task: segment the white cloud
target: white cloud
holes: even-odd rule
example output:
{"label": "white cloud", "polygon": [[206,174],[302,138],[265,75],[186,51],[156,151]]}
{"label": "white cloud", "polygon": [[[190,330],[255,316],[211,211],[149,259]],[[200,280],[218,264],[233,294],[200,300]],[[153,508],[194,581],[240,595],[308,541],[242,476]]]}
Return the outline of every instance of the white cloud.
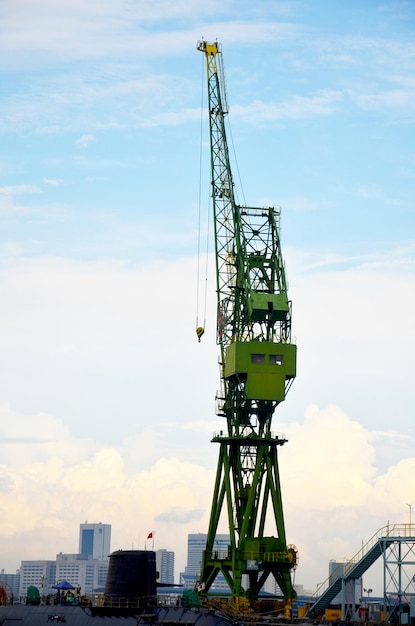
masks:
{"label": "white cloud", "polygon": [[3,195],[5,196],[0,196],[0,213],[7,214],[29,214],[33,212],[33,208],[30,206],[26,206],[22,204],[18,204],[14,203],[13,198],[8,195]]}
{"label": "white cloud", "polygon": [[302,119],[317,116],[322,116],[332,115],[337,109],[339,104],[344,100],[344,96],[341,91],[330,89],[326,89],[318,92],[314,95],[308,96],[293,95],[288,101],[276,103],[274,102],[266,103],[255,99],[249,106],[232,105],[232,115],[243,117],[244,121],[252,123],[288,119]]}
{"label": "white cloud", "polygon": [[63,184],[63,180],[62,179],[58,179],[46,178],[41,180],[43,181],[42,182],[47,185],[53,187],[57,187]]}
{"label": "white cloud", "polygon": [[39,193],[40,189],[34,185],[24,184],[19,184],[21,185],[5,186],[0,187],[0,194],[6,196],[11,196],[28,194]]}
{"label": "white cloud", "polygon": [[[130,547],[131,543],[143,541],[148,528],[153,528],[157,519],[158,540],[171,549],[180,549],[185,546],[186,524],[197,522],[206,526],[206,494],[210,489],[214,476],[202,467],[176,458],[163,458],[163,449],[157,451],[157,460],[146,468],[133,472],[125,466],[124,447],[97,447],[89,442],[73,438],[58,420],[45,416],[27,416],[13,412],[10,407],[0,406],[0,413],[3,435],[1,439],[2,457],[8,464],[0,467],[0,510],[2,517],[0,539],[5,545],[2,556],[2,565],[14,569],[23,558],[53,558],[58,551],[76,551],[77,531],[80,521],[87,518],[105,520],[113,524],[113,548]],[[26,432],[31,442],[12,442],[16,430]],[[143,435],[140,439],[140,445],[135,447],[135,455],[141,455],[150,441]],[[182,546],[174,545],[180,536]],[[123,524],[116,523],[121,513]],[[50,537],[42,536],[47,528]],[[37,439],[40,443],[33,448],[33,444]]]}
{"label": "white cloud", "polygon": [[23,465],[27,463],[36,463],[42,460],[47,456],[57,455],[66,461],[75,461],[83,458],[95,448],[92,441],[77,441],[77,451],[75,455],[70,445],[72,441],[69,427],[60,419],[44,413],[30,414],[18,412],[6,403],[1,403],[0,408],[0,427],[3,448],[1,457],[3,462],[9,467]]}
{"label": "white cloud", "polygon": [[78,139],[75,142],[78,148],[82,149],[86,149],[90,144],[95,142],[95,140],[94,136],[90,134],[87,134],[82,136]]}
{"label": "white cloud", "polygon": [[[325,511],[333,509],[333,505],[340,508],[359,507],[366,502],[372,478],[375,473],[375,450],[369,442],[368,433],[359,423],[351,421],[349,417],[337,407],[332,406],[322,410],[315,406],[309,406],[306,412],[304,423],[289,426],[288,433],[289,443],[284,465],[289,487],[286,497],[289,503],[303,509]],[[301,500],[297,502],[297,495],[300,491],[302,495]],[[341,498],[339,492],[339,485],[341,485]]]}
{"label": "white cloud", "polygon": [[415,90],[412,85],[412,88],[387,90],[383,91],[376,91],[376,93],[369,93],[353,94],[352,97],[355,102],[364,110],[370,110],[374,111],[387,108],[394,109],[405,109],[409,111],[414,106],[415,100]]}
{"label": "white cloud", "polygon": [[[213,0],[206,4],[193,0],[172,3],[166,0],[155,3],[124,0],[115,7],[111,2],[70,3],[62,0],[57,11],[55,4],[46,0],[35,7],[29,0],[8,1],[3,8],[3,25],[5,33],[0,49],[15,52],[13,62],[17,65],[23,53],[31,52],[30,62],[50,66],[57,60],[69,60],[107,58],[127,54],[143,58],[167,53],[171,55],[189,48],[202,37],[214,40],[219,32],[229,41],[257,42],[272,39],[276,36],[285,37],[298,31],[298,26],[288,23],[280,23],[258,18],[253,29],[250,21],[234,20],[233,2]],[[156,32],[147,26],[161,20],[163,24],[167,18],[172,26],[164,32]],[[182,19],[191,20],[192,27],[183,30]]]}
{"label": "white cloud", "polygon": [[[23,203],[19,196],[28,196],[42,193],[42,191],[37,185],[23,184],[0,187],[0,213],[7,215],[13,214],[23,216],[25,215],[44,216],[58,213],[62,210],[54,205],[32,205],[29,201]],[[59,185],[61,181],[44,180],[43,182],[51,186],[55,186]],[[5,242],[3,245],[7,247],[12,246],[19,246],[18,242]]]}

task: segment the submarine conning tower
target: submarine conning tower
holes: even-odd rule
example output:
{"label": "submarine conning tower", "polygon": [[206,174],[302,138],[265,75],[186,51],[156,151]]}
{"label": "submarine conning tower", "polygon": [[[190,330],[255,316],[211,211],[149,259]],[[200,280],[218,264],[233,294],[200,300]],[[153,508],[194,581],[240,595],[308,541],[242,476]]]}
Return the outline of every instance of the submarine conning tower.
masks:
{"label": "submarine conning tower", "polygon": [[119,550],[110,554],[109,559],[109,565],[105,588],[105,606],[113,606],[140,605],[144,603],[151,603],[156,600],[156,556],[154,551],[140,550]]}

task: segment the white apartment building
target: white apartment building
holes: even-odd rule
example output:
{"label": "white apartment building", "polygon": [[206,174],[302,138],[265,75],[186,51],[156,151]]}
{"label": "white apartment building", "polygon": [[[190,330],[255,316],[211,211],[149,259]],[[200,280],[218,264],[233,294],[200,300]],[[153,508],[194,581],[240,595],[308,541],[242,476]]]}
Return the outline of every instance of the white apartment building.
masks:
{"label": "white apartment building", "polygon": [[91,595],[94,591],[105,588],[105,584],[108,567],[108,560],[103,560],[95,559],[91,556],[79,554],[65,554],[59,553],[56,559],[56,580],[66,580],[75,587],[81,587],[81,595]]}
{"label": "white apartment building", "polygon": [[38,588],[41,596],[57,594],[53,587],[58,581],[66,580],[75,587],[81,587],[81,595],[89,595],[100,588],[104,590],[108,567],[108,560],[104,561],[77,554],[65,554],[59,553],[56,558],[56,561],[48,561],[44,560],[34,561],[22,561],[20,568],[20,580],[19,595],[23,597],[27,596],[27,589],[31,586]]}
{"label": "white apartment building", "polygon": [[19,596],[26,596],[28,587],[33,586],[39,589],[40,595],[48,595],[53,593],[52,586],[57,582],[56,573],[56,561],[40,560],[35,561],[22,561],[20,568],[20,579]]}

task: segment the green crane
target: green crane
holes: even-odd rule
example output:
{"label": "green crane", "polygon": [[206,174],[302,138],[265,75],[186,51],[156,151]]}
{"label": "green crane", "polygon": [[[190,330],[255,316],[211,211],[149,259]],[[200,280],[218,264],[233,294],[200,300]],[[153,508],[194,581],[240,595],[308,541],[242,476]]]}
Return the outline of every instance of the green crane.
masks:
{"label": "green crane", "polygon": [[[235,195],[224,122],[228,112],[220,44],[200,41],[196,47],[206,55],[210,133],[212,198],[213,202],[217,289],[217,342],[220,347],[221,389],[218,399],[218,415],[226,418],[226,429],[214,435],[212,441],[219,443],[219,457],[207,538],[197,589],[202,596],[207,594],[217,575],[222,573],[234,597],[255,600],[268,577],[273,574],[285,600],[296,598],[290,574],[297,564],[297,550],[286,542],[277,452],[287,439],[271,431],[272,416],[277,405],[283,401],[296,373],[296,346],[291,343],[291,303],[288,299],[286,279],[280,245],[279,230],[280,211],[272,207],[259,208],[237,205]],[[222,514],[227,519],[230,541],[227,551],[215,550],[215,539]],[[272,534],[266,534],[272,525]]]}

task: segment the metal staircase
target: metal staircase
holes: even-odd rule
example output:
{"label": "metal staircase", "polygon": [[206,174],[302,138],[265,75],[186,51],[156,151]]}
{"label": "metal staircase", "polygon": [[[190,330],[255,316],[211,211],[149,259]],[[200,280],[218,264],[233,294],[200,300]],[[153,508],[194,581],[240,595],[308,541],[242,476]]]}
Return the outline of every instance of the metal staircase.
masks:
{"label": "metal staircase", "polygon": [[315,596],[315,600],[306,613],[307,617],[314,618],[322,614],[332,601],[344,588],[347,583],[359,579],[392,544],[402,542],[415,541],[414,525],[402,524],[389,525],[380,529],[359,551],[351,560],[345,563],[343,571],[341,575],[331,576],[318,587]]}

